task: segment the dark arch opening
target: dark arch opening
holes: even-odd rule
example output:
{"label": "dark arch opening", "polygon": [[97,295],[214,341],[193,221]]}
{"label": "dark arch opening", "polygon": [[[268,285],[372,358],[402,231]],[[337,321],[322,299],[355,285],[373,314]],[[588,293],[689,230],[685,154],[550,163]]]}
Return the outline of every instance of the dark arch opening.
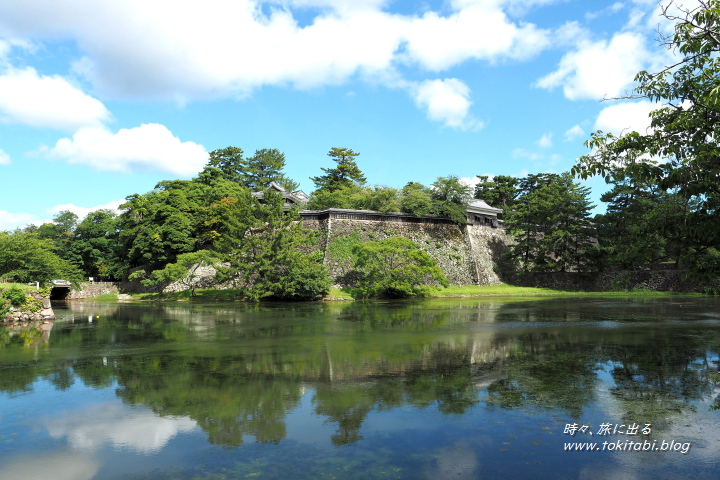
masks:
{"label": "dark arch opening", "polygon": [[50,300],[66,300],[70,293],[70,287],[56,286],[57,287],[52,287],[50,295]]}

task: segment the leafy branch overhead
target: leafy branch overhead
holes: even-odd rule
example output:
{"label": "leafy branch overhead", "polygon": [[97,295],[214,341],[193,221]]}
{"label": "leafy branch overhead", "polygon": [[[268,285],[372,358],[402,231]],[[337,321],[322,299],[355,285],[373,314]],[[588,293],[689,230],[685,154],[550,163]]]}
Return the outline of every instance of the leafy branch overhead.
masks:
{"label": "leafy branch overhead", "polygon": [[677,195],[687,203],[692,205],[675,228],[681,228],[685,233],[686,247],[680,258],[681,263],[694,268],[697,273],[720,273],[720,120],[720,2],[716,0],[699,1],[696,9],[688,10],[679,5],[682,16],[670,15],[670,5],[665,6],[663,13],[669,20],[677,22],[673,35],[663,40],[666,46],[680,55],[679,61],[655,73],[641,71],[636,78],[638,85],[630,98],[644,98],[657,103],[659,108],[651,113],[651,128],[646,132],[628,132],[618,137],[601,131],[595,132],[586,144],[594,152],[579,159],[572,172],[584,178],[600,174],[610,183],[618,183],[626,179],[639,184],[655,183],[661,190]]}

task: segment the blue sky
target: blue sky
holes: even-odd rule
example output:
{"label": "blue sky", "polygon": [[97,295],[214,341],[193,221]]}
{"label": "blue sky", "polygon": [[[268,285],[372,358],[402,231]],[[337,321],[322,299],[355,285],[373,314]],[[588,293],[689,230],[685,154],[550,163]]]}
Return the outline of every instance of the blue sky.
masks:
{"label": "blue sky", "polygon": [[[439,176],[511,175],[568,170],[587,149],[582,145],[592,131],[646,131],[651,102],[635,100],[600,102],[603,97],[617,97],[632,89],[634,74],[643,69],[653,71],[671,63],[671,53],[658,44],[658,32],[672,31],[655,0],[456,0],[434,1],[348,0],[205,0],[2,0],[0,10],[0,231],[51,219],[59,210],[72,210],[82,216],[92,209],[117,207],[127,195],[150,191],[159,180],[192,177],[206,164],[208,151],[229,146],[241,147],[249,157],[259,148],[276,148],[286,153],[287,172],[308,194],[314,188],[310,178],[333,164],[327,153],[331,147],[347,147],[361,153],[357,161],[370,183],[401,187],[410,180],[430,184]],[[595,200],[608,188],[601,181],[591,180]]]}

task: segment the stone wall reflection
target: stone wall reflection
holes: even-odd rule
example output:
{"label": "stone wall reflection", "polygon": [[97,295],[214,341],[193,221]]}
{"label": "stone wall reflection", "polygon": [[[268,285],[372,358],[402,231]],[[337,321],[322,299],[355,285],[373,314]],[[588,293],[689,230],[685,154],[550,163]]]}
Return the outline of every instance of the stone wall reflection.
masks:
{"label": "stone wall reflection", "polygon": [[[656,306],[633,305],[583,311],[559,301],[523,303],[465,301],[387,303],[383,304],[359,302],[345,305],[247,306],[217,310],[200,306],[179,307],[87,306],[73,312],[73,320],[58,321],[45,348],[39,353],[27,348],[6,331],[0,366],[5,366],[0,377],[0,390],[11,393],[30,389],[37,378],[47,379],[60,391],[78,381],[95,388],[115,387],[117,396],[130,406],[144,405],[160,418],[187,418],[187,426],[200,426],[213,443],[234,448],[253,436],[255,442],[276,443],[287,437],[286,416],[300,404],[303,395],[311,395],[312,410],[335,428],[330,441],[339,446],[362,440],[362,426],[370,412],[407,406],[435,409],[443,414],[460,415],[479,405],[508,409],[547,408],[579,419],[590,402],[598,401],[598,391],[608,386],[598,373],[605,368],[615,383],[607,388],[621,410],[622,420],[635,421],[639,418],[667,427],[700,400],[718,396],[718,388],[708,377],[718,369],[718,327],[680,328],[674,323],[651,325],[657,318]],[[627,320],[628,311],[633,311],[635,322]]]}

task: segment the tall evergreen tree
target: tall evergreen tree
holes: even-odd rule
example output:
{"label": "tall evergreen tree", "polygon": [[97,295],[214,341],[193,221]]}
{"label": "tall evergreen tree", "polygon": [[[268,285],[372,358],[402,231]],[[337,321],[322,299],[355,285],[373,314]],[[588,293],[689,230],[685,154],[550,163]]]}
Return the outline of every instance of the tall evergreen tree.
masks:
{"label": "tall evergreen tree", "polygon": [[615,183],[613,189],[603,195],[600,199],[608,204],[606,213],[596,217],[595,221],[598,227],[598,236],[602,252],[603,261],[607,266],[631,269],[673,260],[675,265],[682,256],[687,243],[685,237],[687,233],[684,225],[692,206],[678,194],[667,192],[650,182],[644,181],[633,181],[629,178]]}
{"label": "tall evergreen tree", "polygon": [[355,157],[361,155],[349,149],[333,147],[327,154],[338,164],[333,168],[322,168],[326,175],[311,177],[309,178],[315,183],[317,190],[326,190],[331,192],[341,188],[356,185],[364,186],[366,182],[366,178],[355,162]]}
{"label": "tall evergreen tree", "polygon": [[[242,183],[243,179],[243,173],[246,169],[247,163],[243,156],[244,152],[241,148],[230,146],[225,148],[212,151],[209,155],[209,160],[204,172],[209,175],[220,173],[226,179],[236,183]],[[212,169],[216,169],[214,172]]]}
{"label": "tall evergreen tree", "polygon": [[589,217],[590,211],[593,207],[588,198],[591,189],[579,185],[568,172],[561,175],[552,174],[530,175],[519,182],[525,193],[518,198],[514,208],[505,223],[517,242],[509,247],[509,259],[519,263],[524,272],[581,271],[593,268],[594,255],[593,230]]}
{"label": "tall evergreen tree", "polygon": [[474,198],[481,199],[493,207],[505,209],[511,208],[520,192],[518,188],[519,179],[515,177],[509,176],[498,175],[489,180],[489,176],[478,176],[480,182],[475,186]]}
{"label": "tall evergreen tree", "polygon": [[254,191],[258,191],[266,189],[272,182],[276,182],[286,190],[290,191],[294,191],[299,188],[299,184],[286,176],[283,172],[285,165],[285,154],[276,149],[261,149],[256,151],[254,156],[247,159],[242,173],[240,183]]}
{"label": "tall evergreen tree", "polygon": [[327,270],[322,263],[322,251],[308,253],[309,247],[317,233],[304,229],[298,219],[297,206],[285,213],[283,197],[277,192],[269,190],[265,193],[262,204],[255,199],[240,201],[231,197],[222,199],[212,206],[213,214],[210,224],[218,234],[214,246],[227,266],[220,270],[220,279],[234,283],[235,287],[241,289],[249,299],[256,300],[267,297],[296,300],[318,299],[329,290],[330,280]]}

